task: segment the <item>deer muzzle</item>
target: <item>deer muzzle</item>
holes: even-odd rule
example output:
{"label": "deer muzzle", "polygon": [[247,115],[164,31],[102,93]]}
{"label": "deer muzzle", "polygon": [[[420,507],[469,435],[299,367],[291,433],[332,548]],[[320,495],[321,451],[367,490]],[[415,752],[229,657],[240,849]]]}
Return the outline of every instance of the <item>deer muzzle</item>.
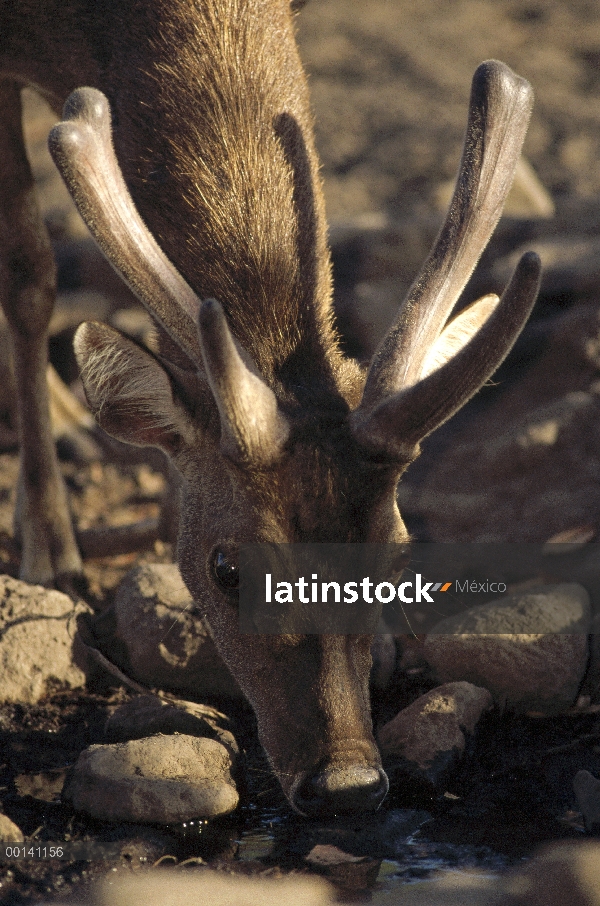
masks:
{"label": "deer muzzle", "polygon": [[339,766],[327,765],[304,777],[292,792],[291,801],[296,810],[307,817],[329,817],[376,811],[379,808],[389,789],[388,779],[382,768],[352,763]]}

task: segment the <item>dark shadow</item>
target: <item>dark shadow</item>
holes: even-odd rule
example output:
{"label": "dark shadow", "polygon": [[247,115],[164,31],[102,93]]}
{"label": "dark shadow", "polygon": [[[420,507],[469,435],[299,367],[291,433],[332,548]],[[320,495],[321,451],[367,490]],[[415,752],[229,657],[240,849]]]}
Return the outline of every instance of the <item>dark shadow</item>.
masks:
{"label": "dark shadow", "polygon": [[275,133],[280,141],[286,160],[293,174],[293,201],[298,223],[298,234],[297,241],[300,270],[301,288],[303,300],[303,315],[310,311],[316,285],[317,275],[316,247],[317,229],[313,181],[309,157],[301,128],[294,117],[285,111],[275,117],[273,125]]}
{"label": "dark shadow", "polygon": [[319,276],[317,255],[318,225],[311,163],[301,127],[291,113],[285,112],[274,117],[273,127],[292,173],[293,183],[293,201],[298,224],[297,243],[300,277],[299,293],[298,328],[302,340],[282,368],[280,377],[287,386],[294,389],[298,397],[307,396],[314,400],[315,392],[319,398],[328,398],[335,391],[321,337],[323,326],[319,322],[318,300],[316,296]]}

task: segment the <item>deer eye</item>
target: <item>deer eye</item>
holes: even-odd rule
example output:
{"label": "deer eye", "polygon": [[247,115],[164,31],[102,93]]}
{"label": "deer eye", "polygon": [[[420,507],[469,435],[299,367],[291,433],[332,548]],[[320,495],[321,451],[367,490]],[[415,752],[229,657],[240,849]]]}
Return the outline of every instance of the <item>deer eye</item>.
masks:
{"label": "deer eye", "polygon": [[225,553],[221,550],[216,550],[213,556],[213,571],[219,585],[226,591],[230,592],[239,588],[239,569],[237,559],[232,556]]}

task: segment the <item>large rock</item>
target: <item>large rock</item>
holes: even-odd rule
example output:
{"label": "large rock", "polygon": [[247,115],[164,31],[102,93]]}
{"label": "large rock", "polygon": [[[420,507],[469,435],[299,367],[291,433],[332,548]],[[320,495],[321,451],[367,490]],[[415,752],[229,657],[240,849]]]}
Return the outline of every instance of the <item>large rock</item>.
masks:
{"label": "large rock", "polygon": [[485,877],[478,873],[471,873],[456,871],[443,871],[436,874],[435,880],[417,880],[405,885],[402,890],[402,898],[397,900],[397,906],[527,906],[519,901],[507,901],[500,879]]}
{"label": "large rock", "polygon": [[224,746],[214,740],[181,735],[157,736],[113,745],[93,745],[81,753],[63,795],[75,808],[101,820],[164,824],[177,823],[199,818],[211,818],[230,813],[238,804],[238,795],[231,776],[232,758]]}
{"label": "large rock", "polygon": [[146,686],[169,689],[193,700],[200,700],[205,696],[243,697],[241,691],[222,660],[211,637],[207,625],[195,611],[193,600],[175,564],[147,564],[133,569],[120,584],[115,600],[114,609],[116,627],[113,639],[104,639],[102,646],[127,673]]}
{"label": "large rock", "polygon": [[541,587],[505,597],[444,620],[437,624],[425,640],[424,653],[442,682],[464,680],[488,689],[500,705],[519,711],[535,711],[547,714],[557,713],[573,704],[586,670],[588,655],[588,635],[591,619],[588,593],[582,586],[572,583]]}
{"label": "large rock", "polygon": [[384,762],[392,784],[410,787],[429,794],[440,787],[457,764],[465,749],[467,733],[472,735],[481,716],[492,707],[493,703],[490,693],[467,682],[456,682],[443,685],[421,696],[378,731],[378,739]]}
{"label": "large rock", "polygon": [[507,878],[504,884],[508,903],[514,903],[518,906],[593,906],[600,906],[600,843],[593,841],[554,843],[544,848],[526,865]]}
{"label": "large rock", "polygon": [[72,688],[84,687],[86,662],[84,650],[77,636],[78,621],[92,612],[83,602],[74,603],[66,594],[30,584],[2,575],[0,582],[0,701],[27,704],[34,704],[46,695],[51,685],[57,682]]}
{"label": "large rock", "polygon": [[86,899],[87,906],[131,906],[138,903],[147,906],[199,906],[204,903],[213,906],[298,906],[327,906],[337,901],[332,887],[322,879],[296,876],[278,879],[238,877],[208,870],[186,875],[182,873],[175,874],[164,869],[140,876],[108,877],[91,891],[91,901]]}
{"label": "large rock", "polygon": [[231,729],[231,722],[226,716],[216,709],[206,705],[177,700],[166,700],[150,694],[136,696],[116,709],[108,718],[105,727],[105,735],[108,742],[122,742],[154,735],[159,733],[169,735],[177,733],[192,736],[205,737],[217,740],[228,750],[234,759],[239,753],[239,748]]}

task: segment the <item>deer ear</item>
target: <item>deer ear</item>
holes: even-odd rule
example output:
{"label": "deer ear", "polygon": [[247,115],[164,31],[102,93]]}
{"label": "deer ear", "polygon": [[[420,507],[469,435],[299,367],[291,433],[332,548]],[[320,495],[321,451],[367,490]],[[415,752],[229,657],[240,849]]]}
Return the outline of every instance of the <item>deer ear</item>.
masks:
{"label": "deer ear", "polygon": [[158,446],[170,455],[176,454],[183,441],[191,442],[193,427],[187,411],[174,395],[169,377],[158,361],[148,352],[116,330],[97,322],[84,322],[77,330],[74,340],[74,348],[88,403],[98,423],[109,434],[119,440],[142,446]]}

